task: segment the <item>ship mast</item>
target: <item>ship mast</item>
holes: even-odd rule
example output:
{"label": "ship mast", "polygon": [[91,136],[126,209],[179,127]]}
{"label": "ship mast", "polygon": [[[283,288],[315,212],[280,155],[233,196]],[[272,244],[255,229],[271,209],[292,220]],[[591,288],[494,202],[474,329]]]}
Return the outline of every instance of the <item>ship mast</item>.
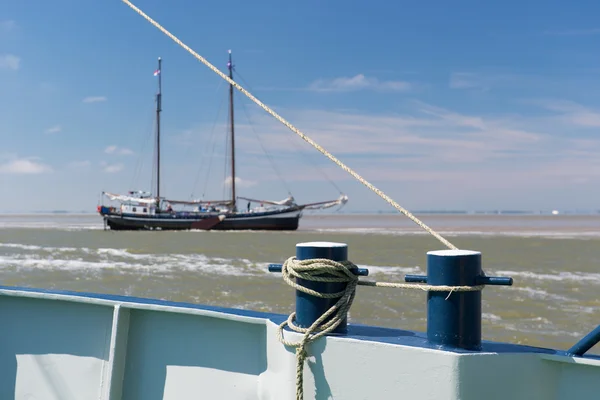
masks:
{"label": "ship mast", "polygon": [[[235,176],[235,145],[234,122],[234,107],[233,100],[234,88],[232,84],[230,84],[229,92],[230,126],[231,154],[231,181],[232,193],[231,191],[232,199],[231,201],[232,205],[232,211],[236,212],[236,199]],[[229,60],[227,65],[229,70],[229,78],[233,80],[233,66],[232,61],[231,50],[229,50]]]}
{"label": "ship mast", "polygon": [[159,205],[160,203],[160,114],[162,110],[161,107],[161,100],[162,96],[161,91],[161,63],[162,61],[160,57],[158,59],[158,69],[154,72],[158,77],[158,91],[156,97],[156,158],[156,195]]}

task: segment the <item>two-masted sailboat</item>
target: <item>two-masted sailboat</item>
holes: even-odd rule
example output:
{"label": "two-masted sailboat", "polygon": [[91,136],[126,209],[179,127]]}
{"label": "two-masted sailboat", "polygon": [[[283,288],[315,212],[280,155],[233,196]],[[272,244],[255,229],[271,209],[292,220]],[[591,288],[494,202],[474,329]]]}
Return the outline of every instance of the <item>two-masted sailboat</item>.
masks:
{"label": "two-masted sailboat", "polygon": [[[131,191],[126,195],[103,192],[104,196],[119,203],[118,206],[98,206],[98,212],[104,218],[105,226],[113,230],[288,230],[296,230],[304,210],[315,209],[322,209],[345,204],[348,199],[343,193],[337,200],[298,205],[292,196],[280,201],[257,200],[236,196],[234,111],[233,104],[234,86],[229,84],[229,124],[231,164],[231,173],[228,180],[231,185],[231,199],[215,201],[195,200],[188,201],[170,200],[160,195],[160,117],[162,109],[161,62],[159,57],[158,68],[155,73],[158,77],[158,91],[156,97],[156,140],[155,145],[156,181],[155,192]],[[233,81],[233,66],[230,50],[228,64],[229,76]],[[248,201],[248,206],[240,211],[237,206],[239,200]],[[181,206],[184,210],[176,210],[172,207]],[[250,203],[260,205],[251,209]],[[184,207],[192,207],[191,211]]]}

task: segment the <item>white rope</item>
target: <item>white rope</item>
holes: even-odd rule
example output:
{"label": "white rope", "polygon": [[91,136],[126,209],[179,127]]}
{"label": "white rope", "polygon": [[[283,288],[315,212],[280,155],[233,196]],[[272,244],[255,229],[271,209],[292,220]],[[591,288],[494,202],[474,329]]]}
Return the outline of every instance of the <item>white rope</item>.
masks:
{"label": "white rope", "polygon": [[365,179],[311,139],[274,111],[264,104],[245,89],[222,72],[204,58],[151,18],[128,0],[121,0],[158,29],[191,54],[197,59],[249,98],[255,103],[303,139],[341,168],[347,172],[360,182],[378,195],[400,212],[406,216],[423,229],[429,233],[450,249],[458,249],[455,246],[420,220],[419,219]]}
{"label": "white rope", "polygon": [[[307,356],[306,347],[309,343],[335,330],[347,314],[355,295],[355,289],[359,279],[350,270],[352,263],[340,263],[323,259],[317,259],[298,261],[292,256],[282,264],[282,276],[286,283],[298,290],[313,296],[323,298],[335,298],[340,297],[338,301],[308,328],[302,328],[294,325],[295,311],[278,328],[277,335],[280,342],[285,345],[296,348],[296,400],[303,400],[303,376],[304,362]],[[346,290],[336,293],[321,293],[297,284],[292,278],[299,278],[311,281],[324,282],[347,282]],[[285,339],[283,332],[286,325],[294,331],[305,334],[300,342],[292,342]],[[319,275],[328,274],[328,277]]]}

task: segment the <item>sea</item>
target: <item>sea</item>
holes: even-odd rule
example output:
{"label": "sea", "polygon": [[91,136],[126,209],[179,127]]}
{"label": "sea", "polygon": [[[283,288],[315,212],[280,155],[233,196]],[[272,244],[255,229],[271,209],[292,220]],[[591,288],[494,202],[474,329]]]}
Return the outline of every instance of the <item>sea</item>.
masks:
{"label": "sea", "polygon": [[[288,314],[294,310],[294,290],[284,283],[280,274],[267,272],[268,263],[281,263],[294,254],[296,243],[311,241],[330,241],[348,244],[350,261],[369,270],[369,276],[360,279],[388,282],[403,282],[404,274],[426,274],[426,252],[445,248],[441,243],[400,214],[312,214],[303,216],[298,232],[249,232],[192,231],[178,232],[124,232],[104,231],[101,217],[90,214],[49,214],[11,215],[0,215],[0,284],[7,285],[129,295]],[[461,249],[477,250],[482,253],[484,272],[490,276],[511,276],[514,280],[513,286],[487,286],[483,291],[483,339],[561,349],[567,349],[600,323],[600,215],[551,215],[423,214],[418,217]],[[349,322],[420,331],[426,331],[426,295],[422,290],[359,287],[349,317]]]}

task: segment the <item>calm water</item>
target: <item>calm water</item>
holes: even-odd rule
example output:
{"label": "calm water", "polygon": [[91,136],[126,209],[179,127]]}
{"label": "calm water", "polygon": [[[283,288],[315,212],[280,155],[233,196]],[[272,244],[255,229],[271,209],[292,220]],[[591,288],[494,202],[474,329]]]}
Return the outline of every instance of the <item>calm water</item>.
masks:
{"label": "calm water", "polygon": [[[293,311],[293,290],[282,282],[280,275],[266,272],[268,262],[280,262],[295,253],[295,243],[306,241],[335,241],[348,243],[351,261],[371,269],[368,279],[401,282],[406,273],[425,273],[425,252],[444,248],[435,239],[420,232],[413,223],[398,215],[371,215],[304,216],[298,232],[119,232],[103,231],[101,218],[93,215],[0,215],[0,280],[3,284],[132,295],[284,313]],[[482,251],[485,271],[489,275],[513,276],[515,283],[513,287],[487,287],[483,293],[484,322],[483,333],[485,339],[566,349],[600,322],[599,304],[600,272],[600,216],[548,216],[428,215],[420,218],[460,248]],[[425,331],[426,295],[420,291],[359,287],[350,315],[351,321],[383,326]]]}

